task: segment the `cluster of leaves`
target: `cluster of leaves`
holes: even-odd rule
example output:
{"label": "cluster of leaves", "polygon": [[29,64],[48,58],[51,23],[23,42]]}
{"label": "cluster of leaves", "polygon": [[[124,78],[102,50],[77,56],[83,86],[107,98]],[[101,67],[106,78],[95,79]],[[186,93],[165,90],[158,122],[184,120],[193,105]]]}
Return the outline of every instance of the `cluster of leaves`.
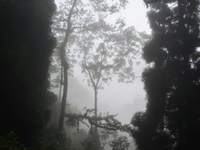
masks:
{"label": "cluster of leaves", "polygon": [[114,137],[114,139],[109,143],[112,148],[112,150],[126,150],[130,147],[130,143],[128,142],[128,138],[125,136],[121,136],[123,135]]}
{"label": "cluster of leaves", "polygon": [[109,144],[109,140],[113,137],[117,137],[116,136],[118,133],[118,131],[114,130],[116,131],[110,130],[108,130],[101,128],[99,130],[98,128],[99,134],[99,138],[101,145],[101,149],[103,150],[105,146]]}

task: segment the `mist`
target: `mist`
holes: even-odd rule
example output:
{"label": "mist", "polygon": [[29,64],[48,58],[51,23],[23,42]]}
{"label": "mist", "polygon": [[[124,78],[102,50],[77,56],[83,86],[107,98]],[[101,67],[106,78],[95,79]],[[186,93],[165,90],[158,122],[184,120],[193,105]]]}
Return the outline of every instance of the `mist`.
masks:
{"label": "mist", "polygon": [[200,137],[200,76],[200,25],[199,0],[173,0],[169,1],[157,0],[137,0],[133,1],[123,0],[34,0],[30,1],[22,0],[1,0],[0,5],[0,66],[1,70],[0,77],[1,89],[0,122],[0,149],[5,150],[9,149],[26,150],[153,150],[179,150],[200,149],[199,141]]}
{"label": "mist", "polygon": [[[139,111],[145,111],[146,105],[146,100],[145,102],[146,94],[144,90],[144,87],[141,76],[144,69],[147,66],[144,61],[141,57],[141,54],[138,54],[133,62],[132,68],[134,73],[134,79],[132,83],[120,83],[117,76],[113,74],[110,81],[104,84],[103,85],[103,89],[98,89],[97,106],[97,114],[105,114],[116,115],[116,119],[117,119],[123,124],[130,124],[133,114]],[[89,86],[85,76],[83,73],[82,69],[79,65],[79,63],[73,65],[73,73],[71,77],[69,77],[68,93],[67,102],[71,108],[76,107],[80,111],[79,113],[84,112],[86,108],[95,108],[95,102],[94,100],[95,96],[94,89]],[[109,23],[114,24],[118,17],[125,19],[126,27],[133,26],[137,31],[149,33],[150,35],[150,30],[147,22],[146,13],[146,9],[142,2],[131,2],[127,5],[126,9],[121,11],[120,13],[109,16],[106,20]],[[135,148],[134,140],[128,133],[119,132],[120,135],[124,135],[128,137],[129,141],[132,144],[131,149]],[[89,128],[82,124],[82,128],[88,132]],[[106,145],[106,149],[110,149],[108,142]],[[58,94],[59,89],[55,90],[54,88],[54,92]],[[80,57],[76,57],[76,60],[81,61]],[[140,13],[140,15],[136,14]]]}

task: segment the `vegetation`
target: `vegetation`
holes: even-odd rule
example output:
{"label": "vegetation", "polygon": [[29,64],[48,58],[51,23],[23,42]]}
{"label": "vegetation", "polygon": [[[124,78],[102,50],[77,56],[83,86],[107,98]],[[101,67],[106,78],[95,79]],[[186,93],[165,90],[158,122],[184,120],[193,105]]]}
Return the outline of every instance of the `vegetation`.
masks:
{"label": "vegetation", "polygon": [[[149,10],[148,15],[150,25],[152,29],[151,40],[146,33],[136,31],[133,26],[127,27],[125,21],[121,18],[117,18],[113,24],[109,24],[106,20],[108,16],[118,13],[127,6],[127,0],[114,1],[94,0],[83,1],[79,0],[68,0],[60,4],[57,11],[53,0],[0,0],[0,66],[1,70],[0,79],[1,86],[0,125],[0,149],[7,150],[102,150],[109,146],[114,150],[127,150],[130,146],[127,136],[119,135],[118,131],[126,132],[131,134],[139,150],[177,150],[200,149],[198,142],[200,138],[200,105],[199,101],[200,97],[199,77],[200,73],[200,52],[199,20],[200,12],[200,0],[143,0]],[[118,76],[119,82],[128,83],[134,81],[133,60],[142,52],[144,60],[150,65],[144,70],[142,77],[147,95],[147,103],[145,112],[138,112],[133,115],[131,124],[123,124],[116,119],[116,115],[98,112],[97,104],[99,90],[111,81],[114,75]],[[73,73],[73,67],[78,61],[87,82],[94,92],[94,108],[86,108],[82,111],[76,106],[72,106],[67,102],[69,75]],[[59,96],[55,95],[50,86],[50,73],[58,74],[54,81],[59,85]],[[86,96],[81,87],[82,96]]]}
{"label": "vegetation", "polygon": [[55,5],[53,0],[31,0],[28,2],[24,0],[7,0],[5,1],[0,1],[0,34],[1,32],[0,41],[1,41],[0,48],[0,64],[1,72],[0,77],[1,87],[1,97],[2,99],[0,107],[0,135],[5,137],[9,132],[13,131],[18,134],[21,143],[28,147],[33,147],[36,143],[37,137],[40,129],[42,129],[48,121],[50,117],[50,111],[48,108],[49,101],[48,96],[49,81],[48,80],[48,68],[50,64],[50,57],[53,51],[55,44],[55,39],[52,34],[51,31],[52,16],[55,10]]}
{"label": "vegetation", "polygon": [[[57,60],[62,62],[56,62],[53,64],[61,64],[61,76],[60,83],[63,84],[62,100],[61,105],[61,111],[58,125],[61,132],[63,128],[64,116],[66,107],[68,88],[68,71],[70,67],[74,65],[74,59],[70,56],[74,56],[75,49],[73,47],[79,46],[81,41],[83,41],[88,35],[88,33],[94,37],[97,33],[96,31],[103,29],[103,28],[100,22],[102,17],[107,17],[108,13],[112,14],[118,12],[121,8],[126,6],[127,0],[121,0],[119,4],[112,2],[110,7],[109,2],[103,1],[90,1],[86,2],[74,0],[70,1],[60,3],[59,9],[56,14],[54,19],[55,23],[53,26],[54,31],[57,36],[58,44],[56,49],[55,54],[59,54]],[[68,49],[68,55],[65,54]],[[80,50],[76,52],[80,54]],[[73,51],[71,55],[69,51]],[[105,6],[108,9],[104,9]],[[85,46],[88,43],[84,43]],[[94,43],[93,38],[92,43]],[[62,84],[60,89],[62,89]]]}
{"label": "vegetation", "polygon": [[6,137],[0,136],[0,149],[3,150],[29,150],[29,148],[25,148],[23,144],[20,143],[19,138],[18,138],[16,133],[13,132],[15,131],[10,131],[12,132],[8,133]]}
{"label": "vegetation", "polygon": [[[120,11],[121,7],[125,7],[127,1],[122,1],[118,4],[114,2],[110,3],[103,1],[98,1],[99,8],[97,9],[94,1],[82,2],[84,1],[75,1],[60,3],[57,13],[54,18],[55,22],[53,26],[54,32],[57,37],[58,44],[54,56],[55,60],[54,64],[58,65],[61,64],[61,67],[54,67],[60,69],[61,69],[60,80],[61,86],[63,86],[61,109],[59,124],[60,131],[63,128],[64,116],[74,118],[76,118],[76,121],[80,119],[80,115],[76,117],[73,115],[65,115],[66,103],[68,84],[68,72],[72,70],[72,67],[76,61],[74,56],[77,55],[81,59],[79,63],[82,69],[82,73],[86,74],[86,79],[94,91],[94,116],[93,121],[95,118],[96,123],[92,122],[95,127],[94,129],[94,139],[96,139],[96,145],[98,145],[99,137],[95,137],[97,134],[97,123],[99,119],[97,115],[97,94],[99,90],[103,88],[103,83],[107,83],[111,80],[113,75],[117,73],[120,82],[132,82],[134,78],[133,69],[133,60],[138,53],[141,47],[148,38],[146,34],[137,32],[132,26],[124,29],[125,23],[121,18],[117,19],[115,25],[110,25],[103,20],[108,16],[108,13],[113,14]],[[82,117],[87,117],[84,119],[88,119],[88,116],[81,116]],[[108,9],[103,10],[106,6]]]}
{"label": "vegetation", "polygon": [[127,150],[129,148],[130,144],[128,141],[128,138],[125,136],[118,136],[114,137],[114,138],[110,143],[111,148],[112,146],[112,150]]}
{"label": "vegetation", "polygon": [[[138,33],[136,32],[132,26],[126,29],[119,27],[120,29],[107,25],[103,20],[99,20],[99,25],[100,23],[103,28],[95,33],[100,36],[95,38],[94,42],[86,45],[87,41],[92,41],[94,37],[90,36],[90,32],[81,42],[81,44],[79,44],[83,54],[81,63],[82,71],[85,75],[89,86],[93,87],[94,95],[94,114],[96,121],[95,125],[97,122],[97,118],[99,119],[97,110],[97,106],[98,94],[99,90],[104,88],[104,83],[109,83],[114,75],[117,75],[119,79],[119,82],[127,82],[125,83],[133,82],[134,78],[133,67],[133,60],[135,55],[139,52],[139,48],[144,42],[143,40],[146,34]],[[97,131],[97,124],[95,129],[94,133],[99,131]],[[139,35],[137,37],[137,34],[143,35],[143,39]],[[98,41],[102,41],[99,44]],[[135,43],[139,43],[138,45]]]}
{"label": "vegetation", "polygon": [[144,52],[143,56],[146,62],[150,64],[143,73],[143,80],[145,85],[145,89],[147,93],[147,106],[145,112],[139,112],[134,115],[132,119],[132,123],[133,127],[132,131],[132,135],[135,139],[138,149],[145,150],[152,150],[159,149],[166,150],[170,149],[177,150],[181,150],[192,149],[192,147],[200,148],[198,142],[200,138],[200,131],[198,126],[200,125],[199,114],[199,65],[199,48],[200,44],[199,35],[199,0],[171,0],[169,1],[157,1],[157,3],[153,3],[149,6],[151,8],[148,14],[150,25],[152,29],[152,38],[145,46],[143,50]]}

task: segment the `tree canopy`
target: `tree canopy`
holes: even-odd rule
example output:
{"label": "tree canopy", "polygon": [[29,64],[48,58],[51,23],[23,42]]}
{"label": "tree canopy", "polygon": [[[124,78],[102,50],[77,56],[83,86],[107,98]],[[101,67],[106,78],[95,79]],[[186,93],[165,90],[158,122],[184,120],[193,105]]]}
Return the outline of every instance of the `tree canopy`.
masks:
{"label": "tree canopy", "polygon": [[135,139],[138,148],[142,150],[151,150],[160,149],[164,150],[171,149],[179,150],[190,149],[194,147],[199,148],[200,131],[198,126],[200,125],[199,116],[199,105],[200,107],[199,99],[200,95],[199,86],[199,48],[200,44],[199,35],[199,0],[171,0],[169,1],[160,1],[151,4],[151,8],[148,14],[150,25],[152,29],[152,38],[145,46],[143,50],[143,56],[147,63],[149,63],[149,67],[143,72],[143,80],[145,85],[145,89],[147,93],[147,103],[145,112],[139,112],[134,115],[132,119],[132,123],[133,127],[132,131],[132,135]]}

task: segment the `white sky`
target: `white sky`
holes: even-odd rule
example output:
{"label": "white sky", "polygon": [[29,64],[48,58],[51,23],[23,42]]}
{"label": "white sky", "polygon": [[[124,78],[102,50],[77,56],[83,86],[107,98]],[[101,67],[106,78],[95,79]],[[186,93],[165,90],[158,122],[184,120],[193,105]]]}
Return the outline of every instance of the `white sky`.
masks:
{"label": "white sky", "polygon": [[143,0],[129,0],[129,2],[125,10],[122,11],[121,14],[126,20],[127,25],[129,26],[133,26],[139,31],[147,31],[145,32],[150,33],[150,29],[148,23],[148,21],[146,17],[146,13],[147,9],[144,3],[143,4]]}
{"label": "white sky", "polygon": [[[127,103],[134,104],[136,104],[135,103],[134,99],[139,95],[143,97],[143,98],[144,99],[139,102],[138,101],[136,102],[141,104],[139,105],[138,106],[137,111],[140,110],[144,110],[145,103],[144,98],[145,100],[145,92],[143,89],[143,83],[141,82],[141,78],[139,78],[144,68],[145,64],[143,61],[140,66],[134,66],[134,69],[138,78],[139,79],[136,79],[134,83],[130,84],[119,83],[118,84],[117,79],[113,79],[113,82],[110,82],[109,86],[105,85],[105,86],[104,90],[100,90],[99,93],[98,97],[98,101],[100,105],[106,105],[104,104],[117,108],[119,108],[124,105],[127,105]],[[124,10],[119,14],[125,19],[127,26],[133,26],[139,31],[145,31],[150,34],[150,30],[146,16],[146,12],[147,10],[145,5],[142,0],[129,0],[129,2],[126,8],[126,10]],[[81,84],[82,84],[86,87],[87,87],[87,83],[82,81],[84,78],[79,67],[75,67],[77,68],[74,68],[74,76],[78,78]],[[92,88],[88,87],[90,89],[91,93],[92,94],[94,93],[93,92]],[[62,0],[54,0],[58,2]]]}

